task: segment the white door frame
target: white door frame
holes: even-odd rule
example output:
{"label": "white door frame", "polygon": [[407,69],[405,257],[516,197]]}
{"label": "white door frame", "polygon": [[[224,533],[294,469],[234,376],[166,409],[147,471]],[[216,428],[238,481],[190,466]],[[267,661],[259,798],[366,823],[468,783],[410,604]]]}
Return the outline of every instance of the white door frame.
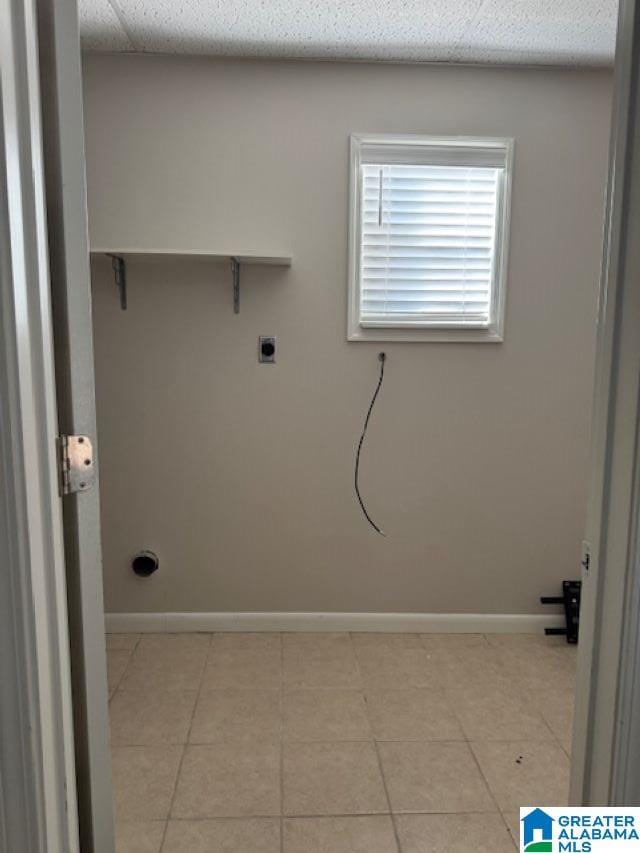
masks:
{"label": "white door frame", "polygon": [[[0,844],[23,853],[76,853],[78,840],[61,503],[57,493],[55,446],[57,420],[43,177],[38,60],[34,0],[0,0],[0,127],[2,142],[0,169],[0,529],[0,697],[4,714],[0,715]],[[622,0],[608,221],[600,319],[598,377],[595,402],[594,445],[588,537],[593,547],[593,564],[585,580],[571,799],[584,803],[637,802],[638,766],[625,760],[640,743],[640,720],[628,712],[637,708],[640,695],[638,601],[640,597],[640,573],[635,532],[637,515],[637,422],[640,397],[640,145],[640,110],[637,103],[640,53],[639,0]],[[77,22],[70,21],[67,34],[77,33]],[[107,852],[111,844],[98,841],[96,848]]]}
{"label": "white door frame", "polygon": [[57,417],[53,365],[53,350],[42,153],[38,58],[35,7],[29,0],[0,0],[0,306],[0,599],[0,833],[1,849],[24,853],[74,853],[79,850],[78,838],[64,552],[56,460]]}
{"label": "white door frame", "polygon": [[[62,434],[91,436],[95,468],[100,469],[96,431],[95,386],[84,141],[82,78],[77,0],[35,0],[38,16],[40,76],[42,107],[45,187],[48,217],[48,238],[54,338],[54,349],[59,429]],[[99,493],[98,476],[93,488],[64,497],[63,523],[68,596],[80,841],[83,853],[114,853],[114,831],[109,740]]]}
{"label": "white door frame", "polygon": [[[640,69],[638,63],[640,48],[640,6],[635,3],[621,9],[624,16],[620,32],[621,49],[628,53],[627,74],[623,83],[628,105],[627,135],[631,142],[627,146],[623,185],[628,196],[621,217],[619,241],[620,265],[619,271],[617,373],[614,399],[618,433],[624,438],[612,447],[610,492],[613,496],[623,488],[617,502],[625,515],[622,519],[607,518],[607,533],[613,548],[617,536],[623,585],[619,593],[621,601],[620,619],[619,676],[612,736],[611,776],[608,797],[613,804],[640,805],[640,436],[639,427],[640,405],[640,344],[638,340],[640,324],[640,90]],[[617,618],[619,612],[603,611],[602,619]],[[613,499],[610,507],[615,511]]]}
{"label": "white door frame", "polygon": [[600,300],[590,493],[586,536],[591,548],[591,566],[584,572],[574,729],[571,802],[586,805],[638,804],[640,764],[640,716],[629,717],[640,699],[638,601],[640,586],[636,537],[638,474],[638,416],[640,400],[640,150],[640,66],[640,8],[638,0],[621,0],[616,64],[605,235]]}

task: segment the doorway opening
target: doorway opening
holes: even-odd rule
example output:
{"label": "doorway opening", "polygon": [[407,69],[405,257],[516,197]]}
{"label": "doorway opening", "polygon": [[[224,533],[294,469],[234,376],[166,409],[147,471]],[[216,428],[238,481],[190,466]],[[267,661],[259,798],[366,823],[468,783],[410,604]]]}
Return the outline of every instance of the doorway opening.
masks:
{"label": "doorway opening", "polygon": [[[170,851],[415,851],[473,836],[492,850],[513,850],[519,842],[519,806],[568,800],[576,648],[543,628],[563,625],[563,614],[539,603],[581,577],[610,112],[615,14],[611,10],[609,54],[551,51],[545,68],[518,67],[471,38],[491,23],[479,16],[444,67],[405,62],[407,56],[332,56],[333,62],[312,61],[280,47],[279,58],[223,56],[150,56],[86,51],[83,64],[110,724],[118,850]],[[353,489],[354,454],[378,375],[380,351],[385,351],[385,381],[372,414],[361,460],[360,485],[384,538],[365,523]],[[486,67],[467,65],[485,50]],[[86,46],[97,36],[87,23]]]}

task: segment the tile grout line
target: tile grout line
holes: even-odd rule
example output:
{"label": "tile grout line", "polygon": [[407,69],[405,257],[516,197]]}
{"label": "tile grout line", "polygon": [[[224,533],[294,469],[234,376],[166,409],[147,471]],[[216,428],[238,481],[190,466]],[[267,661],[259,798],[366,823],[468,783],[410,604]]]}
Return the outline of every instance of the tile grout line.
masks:
{"label": "tile grout line", "polygon": [[[107,682],[107,716],[109,728],[108,750],[108,754],[110,765],[110,772],[112,772],[113,752],[114,747],[112,743],[110,723],[110,710],[111,702],[118,692],[127,670],[130,664],[140,639],[140,635],[132,649],[129,650],[129,656],[126,664],[112,692]],[[112,808],[115,816],[115,791],[112,784],[111,792],[112,802]],[[110,650],[106,647],[106,640],[109,635],[105,635],[105,659],[108,666],[108,653]],[[114,831],[117,831],[116,821],[114,817]],[[118,651],[116,649],[111,651]]]}
{"label": "tile grout line", "polygon": [[469,751],[486,787],[491,799],[495,804],[497,813],[501,819],[505,827],[508,836],[515,846],[515,842],[514,840],[502,809],[499,804],[494,794],[483,770],[473,748],[471,741],[467,740]]}
{"label": "tile grout line", "polygon": [[375,737],[375,732],[370,715],[365,686],[365,681],[358,657],[356,646],[353,636],[353,631],[349,635],[351,647],[360,679],[361,689],[365,705],[365,710],[372,737],[373,746],[375,753],[385,796],[388,808],[396,846],[398,853],[402,853],[402,849],[395,817],[393,812],[389,793],[379,748],[378,743]]}
{"label": "tile grout line", "polygon": [[[508,836],[511,840],[515,848],[516,844],[502,809],[496,799],[486,776],[475,753],[470,740],[468,739],[469,750],[483,779],[491,797],[495,804],[506,830]],[[463,731],[466,736],[466,732],[460,720],[459,722]],[[489,648],[491,645],[485,635]],[[455,705],[454,707],[454,714],[455,712]]]}
{"label": "tile grout line", "polygon": [[128,652],[128,656],[127,661],[123,670],[114,687],[111,696],[108,698],[110,703],[111,699],[119,689],[124,679],[124,677],[132,661],[135,649],[130,650],[123,650]]}
{"label": "tile grout line", "polygon": [[[135,653],[142,638],[142,635],[138,635],[138,637],[131,649],[110,649],[106,648],[107,656],[109,651],[127,651],[129,654],[126,664],[112,692],[108,688],[108,705],[109,705],[117,692],[122,689],[121,686],[128,669],[130,666]],[[108,634],[104,636],[108,637]]]}
{"label": "tile grout line", "polygon": [[[533,740],[526,738],[523,742],[538,743],[545,743],[550,744],[559,749],[560,752],[566,756],[571,765],[571,756],[566,750],[562,741],[544,715],[544,711],[535,703],[535,711],[551,735],[551,739],[543,741]],[[515,847],[518,849],[519,843],[519,839],[515,839],[507,822],[505,816],[505,811],[500,807],[500,813],[506,825]],[[555,651],[555,647],[541,642],[540,648],[550,648]],[[504,647],[500,645],[495,645],[491,644],[493,648],[500,650]],[[575,684],[571,689],[572,696],[575,694]],[[518,690],[524,683],[518,682]],[[521,697],[523,700],[527,697],[524,692]],[[499,741],[502,742],[510,742],[508,741]]]}
{"label": "tile grout line", "polygon": [[[447,686],[444,683],[442,689],[463,734],[469,751],[488,792],[490,797],[496,808],[497,813],[500,817],[505,827],[508,836],[513,843],[512,835],[503,813],[496,799],[489,783],[472,746],[472,744],[467,734],[466,729],[456,710],[456,706],[455,702],[451,700]],[[483,638],[490,649],[491,645],[488,641],[487,637],[483,634]]]}
{"label": "tile grout line", "polygon": [[[277,819],[278,815],[268,814],[252,814],[248,815],[218,815],[214,816],[204,815],[197,817],[178,817],[172,818],[172,822],[180,823],[227,822],[237,822],[249,820],[272,820]],[[283,819],[292,821],[299,820],[319,820],[327,818],[391,817],[389,812],[366,812],[353,813],[333,812],[328,814],[308,813],[283,815]],[[469,809],[462,812],[458,811],[397,811],[398,816],[433,816],[462,815],[494,816],[498,813],[491,811],[481,811]],[[147,822],[164,823],[164,819],[154,818]],[[123,823],[135,823],[139,821],[131,820]]]}
{"label": "tile grout line", "polygon": [[169,822],[171,818],[174,805],[177,793],[178,785],[186,753],[190,738],[196,711],[202,690],[204,681],[204,677],[210,654],[213,642],[214,634],[209,634],[209,641],[200,675],[199,682],[188,728],[182,750],[182,752],[178,766],[166,820],[165,827],[160,847],[160,853],[162,853],[165,845]]}

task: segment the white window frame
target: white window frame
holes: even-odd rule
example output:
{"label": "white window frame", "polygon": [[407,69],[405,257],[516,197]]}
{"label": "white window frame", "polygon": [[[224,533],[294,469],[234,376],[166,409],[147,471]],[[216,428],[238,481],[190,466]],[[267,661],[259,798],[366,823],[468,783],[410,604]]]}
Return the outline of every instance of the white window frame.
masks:
{"label": "white window frame", "polygon": [[[350,139],[350,188],[348,298],[348,341],[444,342],[501,343],[504,339],[508,251],[514,142],[513,138],[496,138],[457,136],[447,137],[412,135],[352,133]],[[395,326],[365,326],[360,321],[360,255],[361,211],[362,207],[360,174],[367,150],[375,146],[402,149],[411,156],[412,149],[416,154],[424,154],[424,161],[427,165],[429,149],[450,149],[453,156],[458,150],[463,161],[465,150],[477,152],[481,149],[491,153],[498,149],[504,151],[504,173],[500,181],[496,229],[495,261],[490,316],[488,326],[466,328],[456,325],[412,326],[402,322]],[[416,158],[410,162],[422,162]]]}

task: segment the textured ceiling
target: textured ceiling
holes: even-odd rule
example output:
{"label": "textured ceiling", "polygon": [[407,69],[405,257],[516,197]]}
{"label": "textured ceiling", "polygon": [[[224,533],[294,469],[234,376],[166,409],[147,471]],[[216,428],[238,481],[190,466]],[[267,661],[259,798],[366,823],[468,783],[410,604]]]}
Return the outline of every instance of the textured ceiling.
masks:
{"label": "textured ceiling", "polygon": [[614,52],[617,0],[314,0],[154,0],[79,0],[83,47],[88,50],[127,51],[255,57],[363,59],[379,60],[600,65],[611,64]]}

